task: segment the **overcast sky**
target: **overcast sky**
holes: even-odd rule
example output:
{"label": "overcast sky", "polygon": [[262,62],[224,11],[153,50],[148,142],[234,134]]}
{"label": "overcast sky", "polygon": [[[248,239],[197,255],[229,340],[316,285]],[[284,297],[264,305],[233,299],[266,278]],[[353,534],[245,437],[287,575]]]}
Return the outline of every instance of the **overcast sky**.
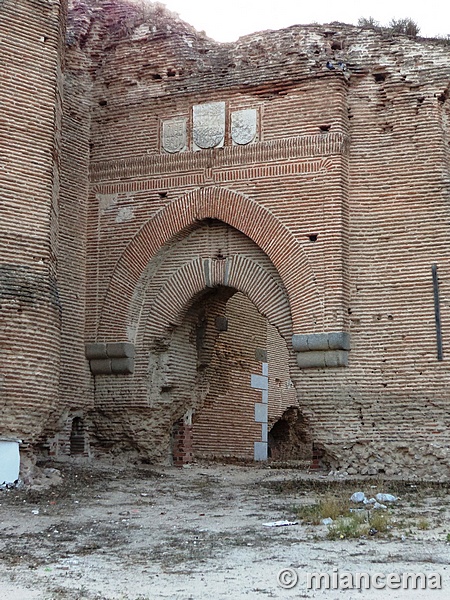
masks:
{"label": "overcast sky", "polygon": [[219,41],[233,41],[242,35],[268,29],[277,29],[296,24],[327,23],[334,21],[356,24],[359,17],[373,17],[383,25],[387,25],[393,18],[412,18],[420,28],[420,35],[430,37],[450,34],[450,0],[344,0],[331,2],[324,0],[161,0],[164,4],[199,31],[203,30],[211,37]]}

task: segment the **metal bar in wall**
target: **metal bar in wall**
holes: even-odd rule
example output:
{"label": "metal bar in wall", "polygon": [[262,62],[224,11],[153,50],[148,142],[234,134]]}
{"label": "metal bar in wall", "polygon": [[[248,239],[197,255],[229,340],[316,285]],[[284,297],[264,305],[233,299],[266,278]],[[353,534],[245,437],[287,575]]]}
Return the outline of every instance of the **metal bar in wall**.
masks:
{"label": "metal bar in wall", "polygon": [[432,263],[433,290],[434,294],[435,322],[436,328],[437,355],[437,359],[441,362],[443,359],[442,336],[441,323],[440,308],[439,287],[439,283],[437,269],[437,265]]}

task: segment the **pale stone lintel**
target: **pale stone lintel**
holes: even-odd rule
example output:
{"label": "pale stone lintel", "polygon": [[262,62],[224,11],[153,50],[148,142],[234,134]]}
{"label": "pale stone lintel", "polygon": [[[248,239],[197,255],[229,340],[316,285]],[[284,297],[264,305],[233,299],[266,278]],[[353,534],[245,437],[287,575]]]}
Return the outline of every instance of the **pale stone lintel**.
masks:
{"label": "pale stone lintel", "polygon": [[346,332],[333,332],[329,333],[309,334],[294,334],[292,337],[292,343],[294,351],[299,352],[321,351],[334,350],[350,350],[350,334]]}
{"label": "pale stone lintel", "polygon": [[348,366],[348,351],[344,350],[319,350],[315,351],[297,352],[297,363],[299,367],[303,369],[310,368],[345,367]]}
{"label": "pale stone lintel", "polygon": [[85,353],[90,363],[91,372],[95,375],[124,374],[132,374],[134,370],[135,345],[129,342],[101,343],[87,343],[85,346]]}

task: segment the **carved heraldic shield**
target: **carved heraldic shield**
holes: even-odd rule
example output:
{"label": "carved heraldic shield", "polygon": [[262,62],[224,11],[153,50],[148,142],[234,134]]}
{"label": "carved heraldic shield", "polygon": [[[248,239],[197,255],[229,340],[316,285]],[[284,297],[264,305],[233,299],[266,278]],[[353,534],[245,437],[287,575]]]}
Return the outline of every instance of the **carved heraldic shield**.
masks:
{"label": "carved heraldic shield", "polygon": [[256,109],[247,109],[234,112],[231,115],[231,134],[233,143],[241,145],[245,145],[251,143],[255,139],[257,131],[257,114]]}
{"label": "carved heraldic shield", "polygon": [[225,134],[225,102],[216,102],[193,106],[193,132],[194,150],[211,148],[223,146]]}
{"label": "carved heraldic shield", "polygon": [[175,120],[164,121],[162,125],[162,145],[164,150],[169,153],[176,153],[186,149],[186,119],[173,119]]}

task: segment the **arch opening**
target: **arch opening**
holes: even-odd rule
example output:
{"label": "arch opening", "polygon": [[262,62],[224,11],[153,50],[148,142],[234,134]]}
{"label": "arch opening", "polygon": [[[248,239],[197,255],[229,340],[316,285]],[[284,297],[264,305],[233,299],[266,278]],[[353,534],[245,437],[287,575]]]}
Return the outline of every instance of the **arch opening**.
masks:
{"label": "arch opening", "polygon": [[[171,450],[173,464],[179,466],[197,460],[236,462],[269,459],[269,432],[290,406],[297,404],[296,393],[290,377],[289,353],[286,342],[277,330],[257,308],[246,295],[234,288],[221,286],[200,294],[194,299],[181,324],[174,333],[168,353],[168,377],[174,377],[172,372],[176,365],[178,374],[165,389],[169,390],[173,403],[182,400],[171,426]],[[186,378],[184,382],[180,381],[180,376]]]}
{"label": "arch opening", "polygon": [[83,455],[85,451],[85,430],[84,421],[82,417],[77,416],[72,419],[71,429],[69,443],[71,456],[78,455]]}
{"label": "arch opening", "polygon": [[[123,448],[125,439],[133,441],[129,451],[136,451],[154,461],[168,461],[179,465],[194,459],[235,460],[266,460],[268,456],[268,431],[287,407],[297,404],[296,391],[290,377],[290,369],[296,368],[296,358],[292,348],[292,316],[287,291],[276,267],[265,252],[246,235],[223,221],[206,217],[194,227],[182,230],[162,247],[148,263],[134,289],[122,326],[135,348],[135,368],[132,376],[125,378],[98,378],[96,388],[97,407],[96,422],[97,438],[110,436],[112,421],[122,433],[114,443]],[[114,396],[114,407],[108,400]]]}

